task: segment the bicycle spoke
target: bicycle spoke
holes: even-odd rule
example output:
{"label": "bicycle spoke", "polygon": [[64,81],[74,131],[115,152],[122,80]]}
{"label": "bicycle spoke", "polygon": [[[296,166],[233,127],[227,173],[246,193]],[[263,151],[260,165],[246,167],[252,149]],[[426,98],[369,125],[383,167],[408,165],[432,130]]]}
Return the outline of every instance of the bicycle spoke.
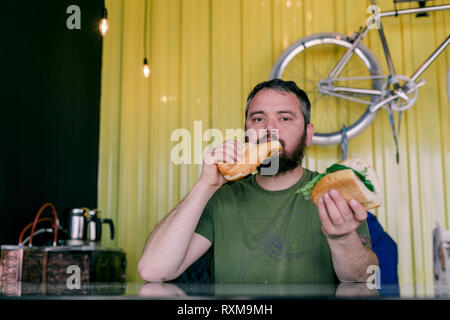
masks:
{"label": "bicycle spoke", "polygon": [[[324,117],[325,118],[329,118],[327,117],[326,116],[327,113],[326,110],[323,110],[321,115],[320,122],[319,121],[318,126],[324,126],[322,125]],[[324,99],[325,103],[325,105],[327,101],[328,103],[329,97],[330,96],[322,96],[327,98]]]}
{"label": "bicycle spoke", "polygon": [[[297,78],[302,77],[305,75],[310,74],[314,74],[319,76],[315,78],[318,78],[323,79],[323,77],[318,71],[316,67],[309,62],[307,65],[312,67],[312,72],[308,72],[308,69],[310,68],[302,68],[300,65],[300,63],[296,63],[291,66],[290,65],[291,69],[286,73],[289,74],[292,72],[296,71],[298,71],[294,73],[297,75],[304,75],[302,76],[297,77],[293,77],[294,79]],[[317,83],[316,81],[310,80],[306,78],[302,78],[302,81],[308,81],[316,85]]]}

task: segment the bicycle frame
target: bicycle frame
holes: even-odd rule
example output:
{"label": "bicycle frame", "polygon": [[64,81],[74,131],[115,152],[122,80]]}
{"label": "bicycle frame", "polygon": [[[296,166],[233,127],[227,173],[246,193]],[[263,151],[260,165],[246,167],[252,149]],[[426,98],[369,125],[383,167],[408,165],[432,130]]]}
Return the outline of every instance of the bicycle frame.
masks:
{"label": "bicycle frame", "polygon": [[[374,112],[384,105],[398,98],[408,99],[406,94],[399,85],[397,80],[393,62],[390,54],[389,49],[384,33],[381,22],[381,18],[390,17],[395,17],[401,15],[423,13],[437,11],[441,11],[450,9],[450,4],[419,8],[415,8],[389,11],[377,13],[375,18],[377,23],[377,27],[384,52],[389,71],[389,75],[391,78],[391,82],[394,86],[394,94],[375,104],[370,106],[370,111]],[[370,29],[367,24],[358,35],[350,47],[332,70],[327,78],[327,82],[337,80],[339,75],[352,56],[356,47],[359,45]],[[381,90],[373,90],[357,88],[339,87],[334,87],[332,92],[326,92],[327,94],[362,103],[367,104],[366,100],[359,99],[341,94],[336,92],[344,92],[369,95],[382,95]],[[429,66],[446,48],[450,41],[450,36],[449,35],[413,74],[410,78],[415,83],[420,76]],[[424,82],[416,83],[417,88],[425,83]],[[376,79],[373,77],[363,77],[367,79]],[[350,78],[343,78],[340,80],[349,80]],[[375,1],[371,0],[372,4],[375,5]],[[352,78],[356,80],[358,78]]]}

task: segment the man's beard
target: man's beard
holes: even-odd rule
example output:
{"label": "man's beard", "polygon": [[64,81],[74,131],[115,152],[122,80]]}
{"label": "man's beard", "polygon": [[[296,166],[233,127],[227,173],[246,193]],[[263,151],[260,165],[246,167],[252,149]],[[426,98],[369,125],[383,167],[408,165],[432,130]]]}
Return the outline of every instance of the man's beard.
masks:
{"label": "man's beard", "polygon": [[271,168],[271,166],[275,164],[270,163],[275,160],[270,160],[260,165],[257,169],[259,174],[268,175],[278,175],[292,170],[296,168],[302,164],[302,161],[305,154],[306,144],[305,145],[306,137],[306,131],[298,142],[293,151],[288,153],[285,151],[285,144],[283,140],[279,140],[279,141],[283,148],[283,151],[279,153],[278,158],[279,163],[277,172],[271,172],[275,170]]}

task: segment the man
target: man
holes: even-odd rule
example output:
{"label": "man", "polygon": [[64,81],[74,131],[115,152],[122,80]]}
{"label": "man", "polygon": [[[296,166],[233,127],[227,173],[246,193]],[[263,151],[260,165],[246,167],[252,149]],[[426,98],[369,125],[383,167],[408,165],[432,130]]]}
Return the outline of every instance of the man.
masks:
{"label": "man", "polygon": [[243,148],[240,143],[230,140],[204,154],[201,177],[187,195],[154,230],[148,240],[138,267],[139,273],[144,280],[152,282],[168,281],[178,277],[214,244],[214,250],[212,271],[216,283],[333,283],[337,280],[341,282],[364,282],[368,280],[367,268],[371,265],[378,265],[377,257],[370,247],[370,239],[366,221],[367,213],[357,201],[346,202],[339,193],[333,190],[323,196],[317,206],[295,191],[312,179],[317,173],[301,167],[305,147],[311,144],[314,128],[310,121],[310,103],[307,96],[295,83],[276,79],[258,84],[248,96],[245,125],[251,143],[278,139],[282,146],[277,173],[273,175],[263,175],[261,171],[271,164],[264,164],[255,175],[251,175],[230,184],[218,171],[216,163],[223,162],[241,161]]}

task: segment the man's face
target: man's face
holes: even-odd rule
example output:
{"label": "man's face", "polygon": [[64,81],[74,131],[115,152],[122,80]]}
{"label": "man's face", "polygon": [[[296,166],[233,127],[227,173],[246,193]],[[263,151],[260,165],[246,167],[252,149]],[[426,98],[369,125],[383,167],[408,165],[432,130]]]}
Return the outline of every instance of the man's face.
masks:
{"label": "man's face", "polygon": [[299,166],[303,157],[305,147],[310,145],[313,133],[313,125],[309,124],[305,133],[304,119],[301,110],[300,102],[295,94],[291,92],[280,92],[270,89],[263,89],[256,94],[249,106],[246,122],[246,129],[257,135],[256,137],[249,137],[250,141],[258,143],[273,140],[279,140],[283,148],[280,154],[278,173],[289,171]]}

